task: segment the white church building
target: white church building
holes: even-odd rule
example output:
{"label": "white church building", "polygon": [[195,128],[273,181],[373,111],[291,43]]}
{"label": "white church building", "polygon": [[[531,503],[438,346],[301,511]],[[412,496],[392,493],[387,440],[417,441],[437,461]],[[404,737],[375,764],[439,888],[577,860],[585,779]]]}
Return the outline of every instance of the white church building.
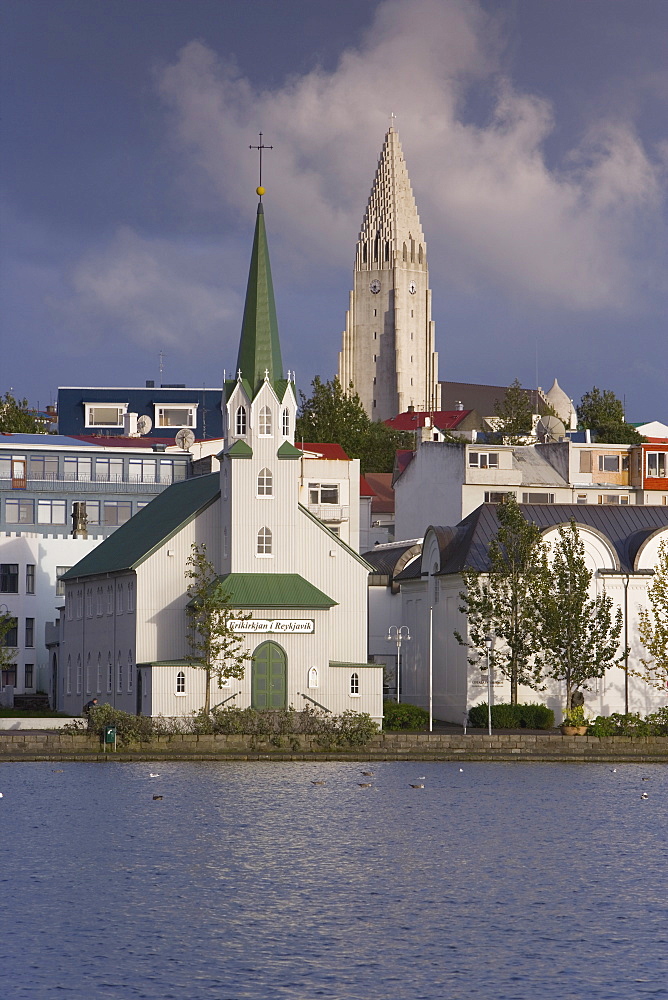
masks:
{"label": "white church building", "polygon": [[242,680],[231,680],[212,690],[211,703],[268,709],[318,707],[336,714],[352,709],[382,719],[382,666],[367,663],[367,585],[369,566],[358,553],[299,501],[301,451],[293,445],[297,404],[292,373],[283,374],[262,200],[259,203],[235,380],[227,381],[222,404],[224,430],[219,471],[173,484],[65,574],[65,606],[61,618],[57,708],[75,715],[91,697],[138,715],[177,717],[199,710],[204,704],[205,672],[190,665],[186,613],[188,601],[186,570],[192,544],[203,544],[233,607],[252,615],[243,638],[251,657]]}

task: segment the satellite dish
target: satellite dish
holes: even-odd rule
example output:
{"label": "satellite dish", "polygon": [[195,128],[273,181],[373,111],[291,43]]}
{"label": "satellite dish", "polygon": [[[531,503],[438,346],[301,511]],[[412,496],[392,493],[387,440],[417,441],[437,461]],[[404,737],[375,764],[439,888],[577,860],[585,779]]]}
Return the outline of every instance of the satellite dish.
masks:
{"label": "satellite dish", "polygon": [[153,424],[151,418],[147,415],[140,415],[137,421],[137,430],[139,434],[143,436],[147,434],[151,431]]}
{"label": "satellite dish", "polygon": [[182,428],[177,433],[175,437],[175,443],[182,449],[188,451],[196,439],[193,431],[188,428]]}
{"label": "satellite dish", "polygon": [[537,437],[543,441],[543,443],[555,442],[565,437],[565,425],[559,418],[551,415],[547,415],[541,417],[537,425],[536,432]]}

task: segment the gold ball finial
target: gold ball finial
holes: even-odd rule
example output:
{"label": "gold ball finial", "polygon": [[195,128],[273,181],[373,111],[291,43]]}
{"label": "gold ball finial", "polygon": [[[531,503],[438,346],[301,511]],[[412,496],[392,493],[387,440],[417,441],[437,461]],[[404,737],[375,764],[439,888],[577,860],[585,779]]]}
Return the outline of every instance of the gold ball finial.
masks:
{"label": "gold ball finial", "polygon": [[261,186],[257,186],[256,192],[259,196],[263,196],[265,193],[265,188]]}

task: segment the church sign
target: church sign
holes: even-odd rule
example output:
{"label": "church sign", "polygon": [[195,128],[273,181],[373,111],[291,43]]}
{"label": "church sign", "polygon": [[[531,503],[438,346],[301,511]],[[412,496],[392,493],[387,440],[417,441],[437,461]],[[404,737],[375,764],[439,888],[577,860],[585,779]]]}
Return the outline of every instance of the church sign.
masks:
{"label": "church sign", "polygon": [[246,634],[267,633],[292,634],[300,633],[313,634],[315,630],[315,621],[311,619],[249,619],[247,620],[233,620],[229,622],[230,628],[233,632]]}

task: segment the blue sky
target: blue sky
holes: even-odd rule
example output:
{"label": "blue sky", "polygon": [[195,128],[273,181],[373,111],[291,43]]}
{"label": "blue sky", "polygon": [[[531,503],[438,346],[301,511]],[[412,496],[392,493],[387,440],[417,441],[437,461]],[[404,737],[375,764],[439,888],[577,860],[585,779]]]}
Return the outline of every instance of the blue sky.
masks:
{"label": "blue sky", "polygon": [[667,376],[666,177],[668,170],[668,2],[662,0],[178,0],[7,0],[2,13],[1,72],[3,139],[0,305],[4,349],[0,385],[43,405],[54,399],[58,385],[133,385],[159,376],[159,353],[164,352],[163,381],[215,386],[235,363],[254,219],[257,159],[248,148],[261,129],[274,150],[265,157],[266,214],[284,358],[305,391],[314,375],[334,375],[351,280],[356,239],[390,113],[394,111],[427,241],[441,378],[507,384],[515,379],[549,388],[554,376],[575,400],[594,384],[625,397],[628,420],[668,419]]}

